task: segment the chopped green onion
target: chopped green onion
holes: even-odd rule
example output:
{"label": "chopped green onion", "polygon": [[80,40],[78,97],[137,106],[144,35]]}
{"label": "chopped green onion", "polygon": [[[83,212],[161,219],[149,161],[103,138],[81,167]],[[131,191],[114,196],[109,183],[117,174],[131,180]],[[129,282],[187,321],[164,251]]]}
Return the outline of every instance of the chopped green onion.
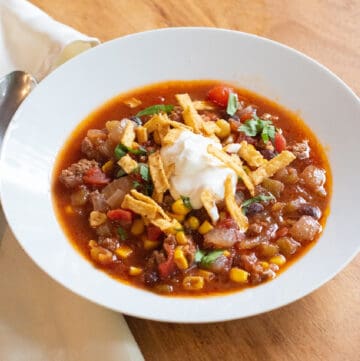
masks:
{"label": "chopped green onion", "polygon": [[128,148],[121,144],[119,144],[115,147],[114,154],[117,160],[121,159],[122,157],[126,155],[128,150],[126,149]]}
{"label": "chopped green onion", "polygon": [[119,235],[121,240],[123,241],[127,239],[128,238],[127,233],[122,227],[118,227],[117,230],[118,235]]}
{"label": "chopped green onion", "polygon": [[138,171],[143,180],[147,182],[150,180],[150,174],[148,165],[143,163],[140,163],[138,167]]}
{"label": "chopped green onion", "polygon": [[261,194],[255,197],[248,199],[242,203],[242,210],[245,215],[246,213],[248,208],[251,204],[259,202],[266,202],[271,200],[275,200],[276,199],[271,193],[268,195]]}
{"label": "chopped green onion", "polygon": [[162,112],[166,113],[170,113],[173,110],[174,106],[172,105],[157,104],[146,108],[136,114],[136,117],[139,117],[147,115],[151,115],[156,114]]}
{"label": "chopped green onion", "polygon": [[190,198],[186,196],[181,196],[181,198],[186,208],[191,209],[193,209],[192,204],[191,206]]}
{"label": "chopped green onion", "polygon": [[116,176],[116,178],[119,178],[125,176],[127,173],[121,168],[117,171]]}
{"label": "chopped green onion", "polygon": [[214,250],[209,253],[202,258],[200,263],[201,263],[202,266],[206,267],[213,263],[214,262],[222,255],[224,251],[222,250]]}

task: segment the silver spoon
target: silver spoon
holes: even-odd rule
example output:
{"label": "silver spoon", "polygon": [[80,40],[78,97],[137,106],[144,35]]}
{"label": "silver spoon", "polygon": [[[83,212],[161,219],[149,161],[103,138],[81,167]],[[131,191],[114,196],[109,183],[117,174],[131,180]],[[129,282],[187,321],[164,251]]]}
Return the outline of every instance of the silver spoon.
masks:
{"label": "silver spoon", "polygon": [[14,114],[21,103],[36,85],[36,80],[29,74],[25,72],[21,71],[15,71],[8,74],[0,79],[0,149],[1,147],[3,138],[8,125]]}
{"label": "silver spoon", "polygon": [[[23,71],[15,71],[8,74],[0,79],[0,151],[5,132],[14,114],[21,103],[37,84],[35,78]],[[0,202],[0,241],[1,241],[5,228],[6,223]]]}

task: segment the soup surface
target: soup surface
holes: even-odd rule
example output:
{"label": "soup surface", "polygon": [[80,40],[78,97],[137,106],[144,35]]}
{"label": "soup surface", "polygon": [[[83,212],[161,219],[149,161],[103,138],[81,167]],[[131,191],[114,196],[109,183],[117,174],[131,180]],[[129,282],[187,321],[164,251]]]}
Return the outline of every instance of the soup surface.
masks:
{"label": "soup surface", "polygon": [[118,279],[155,292],[170,295],[203,295],[237,290],[259,284],[273,278],[314,243],[321,233],[328,213],[331,187],[331,174],[324,151],[311,130],[294,114],[274,103],[248,91],[214,81],[173,81],[152,85],[123,94],[111,100],[87,117],[75,130],[58,156],[53,179],[53,196],[56,213],[67,236],[80,252],[97,267]]}

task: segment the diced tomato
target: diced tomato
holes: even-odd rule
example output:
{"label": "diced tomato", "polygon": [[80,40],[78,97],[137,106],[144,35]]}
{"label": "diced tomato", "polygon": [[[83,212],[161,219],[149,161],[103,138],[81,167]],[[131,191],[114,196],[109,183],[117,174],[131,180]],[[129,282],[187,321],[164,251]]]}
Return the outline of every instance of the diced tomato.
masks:
{"label": "diced tomato", "polygon": [[148,227],[147,225],[147,236],[150,241],[157,241],[160,236],[162,232],[161,229],[153,225],[149,225]]}
{"label": "diced tomato", "polygon": [[162,263],[161,262],[158,266],[159,273],[161,277],[161,278],[165,278],[169,276],[175,269],[174,254],[174,248],[170,248],[170,246],[167,250],[167,260]]}
{"label": "diced tomato", "polygon": [[243,123],[250,119],[252,119],[254,116],[254,112],[250,111],[246,112],[244,112],[244,113],[240,115],[240,121]]}
{"label": "diced tomato", "polygon": [[127,223],[131,223],[133,218],[133,215],[131,211],[120,209],[113,209],[115,210],[110,210],[107,212],[107,216],[110,220],[115,221],[122,221]]}
{"label": "diced tomato", "polygon": [[232,91],[233,93],[233,88],[230,87],[225,85],[217,85],[210,89],[207,95],[208,99],[212,102],[220,106],[225,107],[227,106],[229,95]]}
{"label": "diced tomato", "polygon": [[287,145],[285,137],[281,134],[280,133],[276,133],[275,135],[274,142],[275,150],[279,153],[280,153],[284,150],[285,150]]}
{"label": "diced tomato", "polygon": [[102,186],[107,184],[111,181],[110,180],[102,170],[98,167],[91,167],[83,176],[83,181],[87,184],[95,186]]}
{"label": "diced tomato", "polygon": [[230,127],[232,132],[238,132],[238,129],[241,125],[240,121],[234,120],[230,118],[229,121]]}

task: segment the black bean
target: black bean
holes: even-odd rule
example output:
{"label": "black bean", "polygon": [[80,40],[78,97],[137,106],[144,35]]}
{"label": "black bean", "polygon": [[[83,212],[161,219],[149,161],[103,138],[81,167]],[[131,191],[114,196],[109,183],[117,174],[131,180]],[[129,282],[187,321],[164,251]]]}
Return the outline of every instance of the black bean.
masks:
{"label": "black bean", "polygon": [[254,214],[262,212],[264,210],[264,206],[260,203],[255,202],[255,203],[250,204],[247,208],[247,210],[246,215],[249,216],[254,215]]}
{"label": "black bean", "polygon": [[235,114],[231,116],[227,119],[230,121],[231,120],[237,121],[240,121],[240,119],[238,115]]}
{"label": "black bean", "polygon": [[135,116],[133,116],[129,118],[136,123],[136,124],[140,126],[142,125],[142,121],[139,117]]}
{"label": "black bean", "polygon": [[148,286],[154,286],[159,280],[159,276],[157,272],[155,271],[146,271],[144,275],[144,283]]}
{"label": "black bean", "polygon": [[299,208],[298,209],[298,213],[302,215],[307,215],[312,217],[316,219],[319,219],[321,216],[321,211],[317,206],[313,206],[308,204],[301,204]]}
{"label": "black bean", "polygon": [[263,156],[265,159],[270,160],[276,156],[276,152],[268,149],[263,149],[261,150],[260,151],[260,152]]}

